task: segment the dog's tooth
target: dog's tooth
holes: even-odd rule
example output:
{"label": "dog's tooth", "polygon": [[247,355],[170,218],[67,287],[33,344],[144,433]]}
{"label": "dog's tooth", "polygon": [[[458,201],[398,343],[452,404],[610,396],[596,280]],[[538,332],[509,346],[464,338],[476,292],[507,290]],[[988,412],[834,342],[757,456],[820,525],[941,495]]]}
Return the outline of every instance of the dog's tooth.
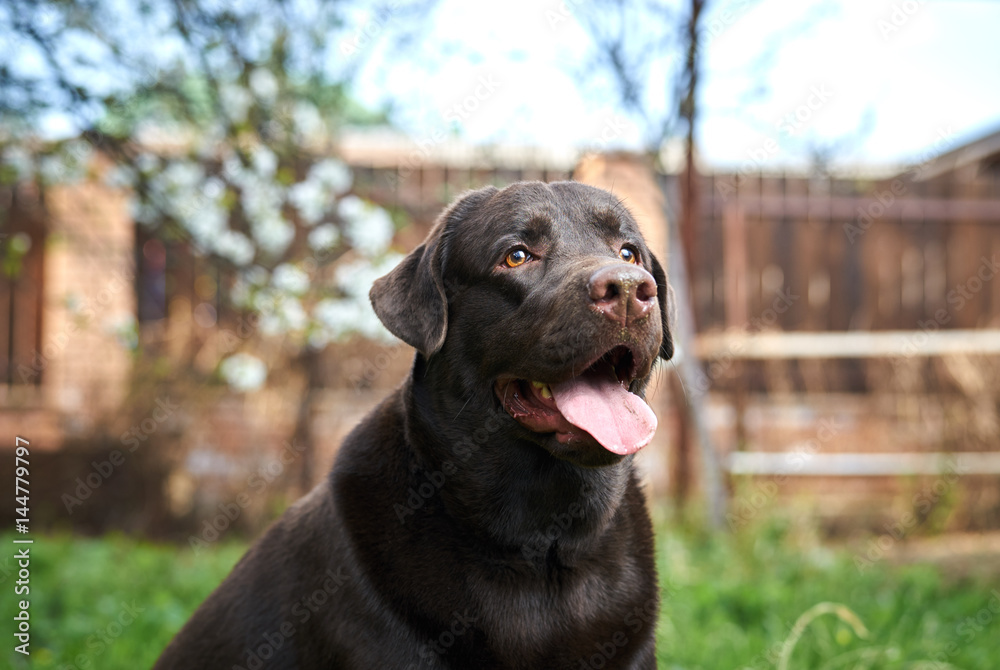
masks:
{"label": "dog's tooth", "polygon": [[531,384],[535,389],[539,390],[541,397],[545,399],[551,399],[552,395],[550,387],[546,384],[541,382],[536,381],[532,381]]}

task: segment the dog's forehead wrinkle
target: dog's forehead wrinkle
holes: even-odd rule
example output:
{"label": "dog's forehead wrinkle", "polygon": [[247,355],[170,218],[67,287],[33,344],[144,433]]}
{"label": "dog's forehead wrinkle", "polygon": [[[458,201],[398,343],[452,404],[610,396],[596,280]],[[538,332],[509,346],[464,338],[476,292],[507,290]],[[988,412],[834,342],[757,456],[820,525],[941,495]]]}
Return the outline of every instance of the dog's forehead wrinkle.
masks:
{"label": "dog's forehead wrinkle", "polygon": [[554,226],[554,218],[551,212],[537,211],[531,211],[523,214],[513,221],[511,225],[515,235],[527,243],[535,245],[541,245],[551,240]]}

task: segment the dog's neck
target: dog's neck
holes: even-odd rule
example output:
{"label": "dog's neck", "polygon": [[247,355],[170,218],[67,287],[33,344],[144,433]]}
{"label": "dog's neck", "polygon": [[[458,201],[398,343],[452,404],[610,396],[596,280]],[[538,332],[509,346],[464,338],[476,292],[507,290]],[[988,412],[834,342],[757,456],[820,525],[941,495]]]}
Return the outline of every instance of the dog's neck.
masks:
{"label": "dog's neck", "polygon": [[500,407],[491,386],[482,387],[449,369],[444,356],[428,361],[418,353],[411,374],[404,386],[404,401],[407,406],[407,441],[425,471],[417,476],[425,478],[429,472],[443,474],[439,494],[443,512],[497,544],[520,551],[526,556],[557,548],[564,553],[572,553],[574,545],[585,539],[592,546],[594,535],[603,533],[613,521],[633,476],[631,457],[602,468],[587,468],[558,459],[533,441],[511,437],[519,433],[519,424]]}

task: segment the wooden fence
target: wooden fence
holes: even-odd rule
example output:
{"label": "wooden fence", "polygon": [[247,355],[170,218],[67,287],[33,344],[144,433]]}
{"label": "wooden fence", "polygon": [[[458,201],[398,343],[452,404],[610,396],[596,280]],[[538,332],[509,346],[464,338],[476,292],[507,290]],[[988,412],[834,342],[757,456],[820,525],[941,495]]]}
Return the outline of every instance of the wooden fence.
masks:
{"label": "wooden fence", "polygon": [[701,208],[693,252],[692,291],[698,331],[734,328],[793,331],[928,330],[1000,326],[1000,181],[993,177],[958,183],[944,179],[920,182],[906,176],[874,182],[747,175],[710,175],[703,178]]}

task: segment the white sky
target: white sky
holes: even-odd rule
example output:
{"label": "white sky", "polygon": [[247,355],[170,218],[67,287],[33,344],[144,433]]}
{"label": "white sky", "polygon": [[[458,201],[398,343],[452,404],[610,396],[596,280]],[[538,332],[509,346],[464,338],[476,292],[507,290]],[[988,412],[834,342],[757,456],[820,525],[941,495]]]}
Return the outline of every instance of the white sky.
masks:
{"label": "white sky", "polygon": [[[829,0],[819,3],[766,0],[756,3],[733,0],[715,3],[707,21],[721,28],[705,48],[699,145],[704,162],[717,167],[740,165],[756,154],[768,168],[804,163],[808,144],[840,144],[835,158],[840,166],[883,165],[913,160],[934,149],[944,150],[1000,127],[1000,2],[919,2],[915,0]],[[458,0],[442,0],[428,24],[430,32],[410,55],[389,60],[377,49],[363,69],[355,92],[368,105],[393,99],[401,127],[419,140],[444,130],[453,130],[473,142],[503,142],[561,146],[598,144],[602,135],[618,146],[636,146],[641,132],[631,123],[622,123],[615,96],[596,74],[580,71],[588,39],[572,15],[577,2],[553,0],[509,0],[500,5],[485,5]],[[780,119],[798,111],[801,121],[779,127]],[[456,115],[454,105],[468,99],[469,111]],[[805,21],[807,12],[822,14],[820,19]],[[765,57],[771,47],[777,47],[769,64]],[[480,82],[494,81],[492,92]],[[809,95],[820,90],[825,101]]]}

